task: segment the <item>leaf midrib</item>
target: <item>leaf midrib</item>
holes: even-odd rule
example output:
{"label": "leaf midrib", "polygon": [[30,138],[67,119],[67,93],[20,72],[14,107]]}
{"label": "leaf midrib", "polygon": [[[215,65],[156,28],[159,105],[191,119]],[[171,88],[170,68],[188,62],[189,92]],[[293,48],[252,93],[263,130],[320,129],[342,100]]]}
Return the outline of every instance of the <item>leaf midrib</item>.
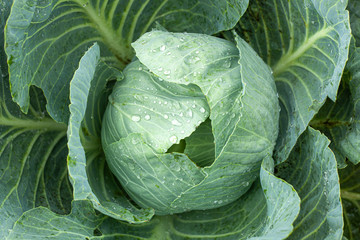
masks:
{"label": "leaf midrib", "polygon": [[133,55],[134,55],[131,46],[130,48],[130,43],[125,42],[121,35],[119,36],[116,31],[116,30],[112,28],[108,21],[97,14],[95,9],[93,7],[90,3],[83,7],[85,13],[88,17],[91,22],[100,34],[104,42],[109,48],[120,62],[122,64],[125,66],[130,62]]}
{"label": "leaf midrib", "polygon": [[333,29],[330,27],[326,27],[328,28],[324,28],[317,32],[309,38],[304,41],[296,51],[292,51],[292,49],[290,49],[287,53],[283,55],[275,65],[273,68],[273,74],[275,77],[286,71],[292,64],[292,63],[298,59],[308,50],[313,46],[315,42],[322,38],[326,36],[328,32],[329,32]]}
{"label": "leaf midrib", "polygon": [[0,125],[3,126],[9,126],[17,128],[21,128],[37,130],[41,129],[44,130],[63,131],[67,131],[67,125],[62,123],[58,123],[53,120],[50,118],[46,117],[40,120],[11,118],[1,117],[0,118]]}

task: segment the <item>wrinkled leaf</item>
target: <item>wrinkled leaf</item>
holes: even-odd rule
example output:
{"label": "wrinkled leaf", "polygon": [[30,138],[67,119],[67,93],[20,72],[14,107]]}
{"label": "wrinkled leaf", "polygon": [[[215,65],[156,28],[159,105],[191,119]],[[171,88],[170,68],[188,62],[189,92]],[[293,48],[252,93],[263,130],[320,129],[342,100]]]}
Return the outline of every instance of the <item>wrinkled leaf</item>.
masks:
{"label": "wrinkled leaf", "polygon": [[354,165],[350,163],[346,168],[339,171],[340,176],[341,192],[342,204],[343,202],[344,220],[345,225],[344,228],[344,235],[350,240],[360,239],[360,176],[360,165]]}
{"label": "wrinkled leaf", "polygon": [[23,114],[15,103],[12,101],[7,77],[3,78],[1,73],[0,78],[0,221],[1,225],[0,232],[0,238],[4,239],[12,228],[16,220],[26,211],[37,206],[45,206],[58,213],[65,213],[69,211],[70,203],[72,196],[72,189],[68,179],[68,174],[66,166],[66,126],[55,122],[46,114],[45,105],[45,100],[40,89],[30,88],[31,101],[28,115]]}
{"label": "wrinkled leaf", "polygon": [[138,0],[118,1],[50,0],[46,1],[26,0],[14,0],[6,31],[6,50],[9,65],[13,99],[19,104],[24,112],[28,112],[29,104],[29,86],[34,85],[40,87],[44,92],[48,103],[46,108],[55,120],[66,123],[69,116],[69,82],[76,69],[77,64],[87,48],[95,42],[99,42],[102,47],[102,58],[120,67],[124,67],[134,57],[130,44],[142,34],[150,29],[156,20],[166,28],[173,31],[197,31],[210,34],[231,28],[238,20],[247,7],[247,1],[238,2],[233,0],[213,2],[209,0],[191,1],[143,1]]}
{"label": "wrinkled leaf", "polygon": [[96,44],[89,49],[81,60],[78,68],[75,73],[70,85],[70,98],[71,102],[70,109],[71,114],[70,116],[68,134],[68,146],[69,150],[68,163],[70,178],[74,188],[74,199],[79,200],[90,199],[96,209],[105,214],[114,218],[125,220],[131,222],[141,222],[149,220],[153,216],[153,211],[149,209],[137,209],[127,198],[124,192],[113,177],[106,164],[104,156],[101,148],[100,137],[100,129],[102,116],[107,100],[108,93],[106,89],[107,80],[121,79],[121,73],[117,70],[110,67],[100,60],[100,47]]}
{"label": "wrinkled leaf", "polygon": [[352,34],[357,41],[356,44],[357,47],[360,47],[360,11],[359,13],[360,5],[360,1],[358,0],[349,0],[348,2],[348,6],[347,8],[350,14],[350,22]]}
{"label": "wrinkled leaf", "polygon": [[102,215],[96,215],[94,209],[89,201],[74,201],[72,204],[72,209],[70,215],[58,215],[46,208],[42,207],[32,209],[24,214],[16,223],[8,238],[9,240],[14,239],[62,239],[77,240],[90,239],[94,235],[94,231],[106,217]]}
{"label": "wrinkled leaf", "polygon": [[0,0],[0,47],[0,58],[1,60],[0,65],[0,69],[2,69],[3,73],[3,78],[6,74],[7,76],[7,65],[5,52],[3,47],[4,45],[4,30],[7,19],[10,13],[11,6],[13,2],[13,0]]}
{"label": "wrinkled leaf", "polygon": [[151,240],[166,239],[183,240],[187,239],[261,239],[274,240],[285,239],[292,231],[292,223],[295,219],[299,211],[300,199],[292,187],[272,174],[273,162],[272,158],[265,158],[261,168],[261,181],[257,181],[250,190],[248,195],[243,197],[235,202],[217,209],[202,211],[195,211],[178,215],[158,216],[147,223],[136,225],[132,225],[101,215],[96,215],[87,201],[74,201],[72,213],[66,216],[57,215],[44,208],[38,208],[25,213],[16,225],[10,239],[15,238],[30,238],[35,235],[39,239],[82,239],[86,238],[90,239],[105,238],[147,239]]}
{"label": "wrinkled leaf", "polygon": [[281,109],[280,116],[280,131],[275,153],[275,161],[279,163],[286,160],[297,139],[306,128],[309,122],[317,112],[327,97],[335,100],[340,80],[347,58],[350,35],[349,19],[348,12],[344,10],[346,6],[346,1],[330,0],[326,1],[316,0],[306,0],[284,1],[278,0],[268,1],[252,0],[248,9],[236,27],[237,31],[247,40],[264,61],[272,67],[278,92]]}
{"label": "wrinkled leaf", "polygon": [[291,153],[288,160],[277,167],[278,175],[292,185],[298,193],[301,200],[300,211],[299,215],[294,224],[294,230],[289,238],[298,240],[303,239],[341,239],[343,230],[342,209],[340,198],[340,189],[336,161],[332,151],[328,148],[329,140],[318,131],[308,128],[301,136]]}
{"label": "wrinkled leaf", "polygon": [[332,141],[330,146],[336,155],[339,167],[346,167],[345,158],[356,164],[360,162],[360,48],[355,48],[353,43],[350,53],[349,61],[346,66],[346,71],[342,79],[337,98],[335,103],[328,99],[319,112],[310,123],[313,126],[325,133]]}

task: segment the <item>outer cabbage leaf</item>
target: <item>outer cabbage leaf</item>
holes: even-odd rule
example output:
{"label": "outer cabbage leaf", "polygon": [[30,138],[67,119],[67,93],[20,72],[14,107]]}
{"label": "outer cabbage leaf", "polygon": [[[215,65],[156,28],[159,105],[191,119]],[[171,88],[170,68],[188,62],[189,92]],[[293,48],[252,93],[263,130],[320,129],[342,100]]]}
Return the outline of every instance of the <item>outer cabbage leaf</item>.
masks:
{"label": "outer cabbage leaf", "polygon": [[68,164],[70,179],[74,188],[74,199],[79,200],[90,199],[96,209],[105,214],[114,218],[128,221],[129,222],[141,222],[149,220],[153,215],[153,211],[148,209],[137,209],[127,197],[108,169],[101,147],[100,138],[100,133],[102,116],[106,105],[108,93],[106,86],[108,80],[122,79],[121,72],[115,69],[110,67],[100,60],[100,47],[96,44],[89,49],[81,60],[78,69],[77,69],[71,82],[70,93],[71,102],[70,109],[71,114],[70,116],[68,134],[68,145],[69,149]]}
{"label": "outer cabbage leaf", "polygon": [[94,236],[94,231],[106,217],[102,215],[96,215],[89,201],[74,201],[72,204],[72,212],[68,215],[58,215],[46,208],[41,207],[32,209],[26,213],[18,220],[8,238],[9,240],[14,239],[33,239],[34,237],[37,239],[68,239],[74,240],[93,239],[90,237]]}
{"label": "outer cabbage leaf", "polygon": [[288,184],[272,174],[273,166],[273,160],[268,157],[263,161],[260,176],[261,181],[256,181],[247,194],[236,201],[220,208],[203,211],[195,211],[183,214],[156,217],[149,222],[137,225],[132,225],[101,215],[96,215],[87,201],[74,201],[72,213],[66,216],[57,215],[44,208],[34,209],[24,214],[15,226],[10,238],[31,238],[35,236],[39,239],[112,239],[116,238],[127,239],[147,239],[151,240],[166,239],[173,240],[192,239],[261,239],[274,240],[285,239],[291,232],[293,228],[292,223],[295,219],[299,211],[300,200],[294,189]]}
{"label": "outer cabbage leaf", "polygon": [[157,21],[170,30],[177,31],[196,31],[210,34],[228,29],[234,26],[246,8],[248,1],[212,1],[208,0],[190,1],[162,0],[164,1],[136,0],[119,1],[83,0],[49,0],[45,1],[29,0],[15,0],[6,30],[6,50],[9,65],[13,99],[18,103],[23,111],[27,113],[29,106],[29,86],[34,85],[42,88],[48,101],[47,110],[55,120],[67,123],[69,115],[69,83],[79,61],[89,46],[97,40],[102,47],[102,56],[108,61],[121,67],[125,66],[134,57],[130,44],[153,26],[153,22]]}
{"label": "outer cabbage leaf", "polygon": [[345,8],[348,1],[329,0],[325,1],[317,0],[300,0],[288,1],[276,0],[270,1],[252,0],[248,9],[236,27],[237,31],[244,37],[267,64],[272,67],[278,92],[281,109],[280,118],[280,131],[274,157],[277,163],[285,161],[299,136],[306,128],[310,121],[317,112],[327,97],[335,100],[342,73],[347,59],[350,36],[349,15]]}
{"label": "outer cabbage leaf", "polygon": [[325,133],[332,141],[330,146],[336,155],[339,167],[346,167],[345,158],[356,164],[360,162],[360,48],[355,48],[355,45],[353,41],[348,62],[346,66],[346,71],[342,79],[342,82],[337,99],[335,103],[330,100],[328,100],[311,122],[310,124]]}
{"label": "outer cabbage leaf", "polygon": [[352,34],[357,41],[356,44],[357,47],[360,47],[360,15],[359,11],[360,5],[360,1],[358,0],[349,0],[348,2],[348,6],[347,8],[350,14],[350,22],[351,30]]}
{"label": "outer cabbage leaf", "polygon": [[7,236],[20,216],[26,211],[37,206],[45,206],[58,213],[68,213],[70,206],[70,202],[72,198],[72,189],[68,177],[68,173],[66,165],[66,125],[57,123],[50,118],[46,113],[45,106],[45,100],[40,89],[30,88],[31,101],[28,115],[23,114],[11,98],[8,79],[0,70],[0,224],[0,238],[3,239]]}
{"label": "outer cabbage leaf", "polygon": [[344,169],[339,170],[340,177],[341,191],[341,195],[343,207],[344,215],[344,224],[345,222],[344,231],[344,235],[350,240],[354,240],[360,238],[360,203],[360,165],[354,165],[350,162],[349,165]]}
{"label": "outer cabbage leaf", "polygon": [[[281,239],[285,239],[291,232],[293,228],[292,224],[299,212],[299,208],[300,200],[295,190],[283,180],[276,177],[272,174],[273,168],[273,160],[268,157],[262,163],[260,174],[260,181],[256,181],[247,193],[236,201],[220,208],[201,211],[195,211],[176,215],[172,217],[168,216],[158,218],[164,223],[162,234],[166,233],[170,239],[249,239],[253,240],[258,239],[270,240]],[[153,239],[161,239],[160,231]]]}
{"label": "outer cabbage leaf", "polygon": [[[112,170],[126,190],[139,205],[156,209],[157,214],[164,214],[182,212],[193,209],[203,210],[228,204],[238,198],[248,190],[251,184],[258,176],[261,162],[267,154],[271,154],[277,137],[278,114],[279,110],[274,81],[269,69],[249,46],[238,37],[237,47],[228,41],[201,34],[188,34],[153,31],[144,35],[133,44],[138,58],[152,73],[140,66],[144,77],[139,79],[138,70],[130,68],[125,71],[124,89],[121,96],[119,91],[123,83],[119,82],[113,94],[119,97],[110,96],[109,111],[105,114],[102,132],[104,141],[103,145],[107,160]],[[211,119],[215,145],[215,151],[211,165],[200,169],[184,153],[164,153],[170,146],[193,132],[195,128],[208,117]],[[182,96],[177,88],[185,88],[190,92],[188,101],[183,101],[178,108],[172,108],[158,104],[167,93],[167,86],[176,99]],[[135,91],[145,96],[153,95],[156,100],[152,108],[147,106],[150,101],[136,98]],[[147,131],[162,132],[171,132],[170,137],[163,137]],[[198,97],[202,92],[206,96],[207,106]],[[148,86],[148,82],[166,87],[160,88]],[[186,114],[189,110],[193,112],[190,117]],[[111,140],[106,140],[106,135],[110,135]],[[127,85],[127,77],[130,83],[131,87]],[[163,119],[168,113],[170,118]],[[116,133],[117,129],[124,135]],[[157,80],[157,76],[165,80]]]}
{"label": "outer cabbage leaf", "polygon": [[3,47],[4,45],[4,31],[6,22],[8,17],[10,13],[10,9],[13,2],[13,0],[0,0],[0,47],[0,54],[1,58],[0,67],[2,69],[4,77],[6,74],[7,76],[7,68],[6,55]]}
{"label": "outer cabbage leaf", "polygon": [[294,230],[288,239],[341,239],[343,231],[342,207],[340,199],[340,188],[336,162],[334,155],[328,147],[330,142],[326,137],[319,132],[309,127],[301,136],[291,153],[287,161],[277,166],[277,175],[285,180],[293,186],[300,196],[301,202],[299,215],[294,223]]}

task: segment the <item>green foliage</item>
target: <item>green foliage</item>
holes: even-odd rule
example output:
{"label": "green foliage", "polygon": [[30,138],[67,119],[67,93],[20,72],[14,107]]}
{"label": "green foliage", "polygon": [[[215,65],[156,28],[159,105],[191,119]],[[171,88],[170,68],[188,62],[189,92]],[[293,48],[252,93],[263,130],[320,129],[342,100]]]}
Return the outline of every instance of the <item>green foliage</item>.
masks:
{"label": "green foliage", "polygon": [[0,0],[0,239],[151,239],[155,240],[210,239],[232,240],[239,239],[360,239],[360,182],[359,173],[360,151],[360,27],[359,0],[340,1],[302,0],[287,1],[235,0],[218,1],[204,0],[176,1],[171,0]]}

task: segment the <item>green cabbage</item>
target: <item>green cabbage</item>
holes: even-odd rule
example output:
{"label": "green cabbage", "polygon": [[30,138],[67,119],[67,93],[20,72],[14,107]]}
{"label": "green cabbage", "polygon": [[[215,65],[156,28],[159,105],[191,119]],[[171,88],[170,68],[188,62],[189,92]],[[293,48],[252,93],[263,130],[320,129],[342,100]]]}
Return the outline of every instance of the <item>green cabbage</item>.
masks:
{"label": "green cabbage", "polygon": [[216,208],[234,201],[248,191],[254,181],[259,176],[261,163],[264,158],[272,155],[278,132],[279,108],[275,85],[270,69],[246,43],[238,38],[238,46],[227,40],[200,34],[174,33],[159,31],[153,31],[144,35],[133,44],[138,59],[129,64],[124,71],[124,79],[115,85],[103,118],[102,129],[102,145],[110,168],[132,199],[143,208],[154,208],[157,214],[161,215]]}

